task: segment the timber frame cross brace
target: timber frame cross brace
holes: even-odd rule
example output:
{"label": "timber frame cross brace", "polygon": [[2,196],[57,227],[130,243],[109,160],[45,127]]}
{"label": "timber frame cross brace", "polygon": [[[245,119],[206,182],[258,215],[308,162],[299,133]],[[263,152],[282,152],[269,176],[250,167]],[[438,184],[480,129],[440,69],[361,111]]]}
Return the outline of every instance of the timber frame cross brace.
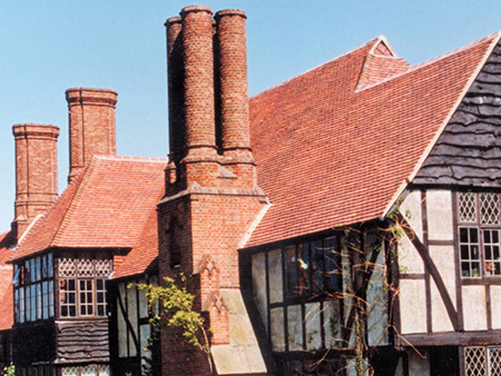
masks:
{"label": "timber frame cross brace", "polygon": [[439,272],[429,253],[429,251],[417,236],[407,221],[401,213],[397,213],[397,222],[416,249],[421,257],[426,268],[430,273],[434,281],[442,299],[451,322],[455,332],[458,331],[458,314],[453,304],[451,297]]}

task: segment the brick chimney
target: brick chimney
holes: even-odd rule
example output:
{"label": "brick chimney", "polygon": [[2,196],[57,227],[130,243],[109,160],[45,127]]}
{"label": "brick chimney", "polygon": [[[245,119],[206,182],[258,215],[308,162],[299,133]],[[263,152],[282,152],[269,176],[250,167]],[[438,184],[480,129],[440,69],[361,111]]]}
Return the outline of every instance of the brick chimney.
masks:
{"label": "brick chimney", "polygon": [[[188,277],[188,288],[195,296],[195,307],[207,316],[210,325],[213,330],[211,346],[230,345],[230,316],[232,308],[223,296],[233,296],[232,303],[240,298],[238,254],[239,245],[256,217],[268,202],[258,185],[250,146],[245,35],[245,13],[239,10],[227,10],[219,12],[212,19],[212,11],[204,6],[188,6],[180,12],[181,17],[170,18],[166,21],[168,68],[170,145],[169,162],[166,169],[166,193],[158,206],[160,243],[159,250],[159,267],[161,277],[175,277],[181,272]],[[172,329],[162,328],[162,352],[170,355],[163,359],[163,375],[205,375],[209,373],[205,357],[185,346]],[[216,367],[219,360],[215,356]]]}
{"label": "brick chimney", "polygon": [[59,128],[53,125],[35,124],[17,124],[12,127],[15,140],[16,166],[16,184],[15,217],[13,224],[19,239],[31,222],[37,215],[45,213],[56,199],[58,195],[57,172],[57,139],[59,135]]}
{"label": "brick chimney", "polygon": [[92,156],[97,155],[116,155],[115,107],[117,100],[117,92],[106,89],[82,88],[71,88],[66,91],[66,99],[68,103],[69,111],[70,141],[70,170],[68,178],[69,183],[83,169]]}

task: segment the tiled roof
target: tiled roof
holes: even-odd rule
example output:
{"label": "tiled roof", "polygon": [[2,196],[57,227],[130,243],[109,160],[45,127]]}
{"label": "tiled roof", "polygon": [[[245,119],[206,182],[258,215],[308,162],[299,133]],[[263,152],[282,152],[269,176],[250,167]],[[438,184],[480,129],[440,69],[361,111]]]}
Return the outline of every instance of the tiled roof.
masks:
{"label": "tiled roof", "polygon": [[69,185],[46,215],[39,220],[24,238],[14,254],[13,259],[23,258],[52,247],[89,248],[118,248],[131,249],[137,244],[148,220],[155,210],[160,195],[164,188],[164,170],[167,160],[159,159],[117,157],[99,157],[93,158],[82,173]]}
{"label": "tiled roof", "polygon": [[[115,256],[114,261],[114,271],[111,279],[117,279],[125,277],[130,277],[136,275],[141,275],[145,273],[151,273],[155,272],[157,267],[158,245],[158,218],[156,210],[152,210],[139,240],[132,250],[124,256]],[[158,201],[162,198],[159,195]]]}
{"label": "tiled roof", "polygon": [[372,41],[332,61],[258,95],[250,100],[251,134],[254,157],[257,163],[259,184],[273,204],[255,230],[246,246],[254,246],[326,230],[338,226],[361,222],[384,216],[407,183],[411,180],[499,38],[499,34],[495,34],[453,52],[414,67],[406,67],[405,62],[381,53],[381,38]]}
{"label": "tiled roof", "polygon": [[7,232],[0,235],[0,331],[6,330],[10,329],[13,324],[13,287],[12,283],[13,277],[13,269],[12,265],[7,264],[11,253],[11,245],[13,244],[14,238],[10,232]]}

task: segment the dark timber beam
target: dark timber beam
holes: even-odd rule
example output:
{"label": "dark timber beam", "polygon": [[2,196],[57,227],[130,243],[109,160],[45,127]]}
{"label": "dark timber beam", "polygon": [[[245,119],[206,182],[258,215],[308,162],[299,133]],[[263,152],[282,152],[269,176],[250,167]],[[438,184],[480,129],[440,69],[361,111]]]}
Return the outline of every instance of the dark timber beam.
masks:
{"label": "dark timber beam", "polygon": [[421,257],[426,268],[432,277],[436,285],[444,304],[455,332],[458,330],[458,315],[442,278],[438,270],[429,253],[429,251],[419,239],[409,224],[401,213],[397,213],[397,220],[406,235],[418,252]]}

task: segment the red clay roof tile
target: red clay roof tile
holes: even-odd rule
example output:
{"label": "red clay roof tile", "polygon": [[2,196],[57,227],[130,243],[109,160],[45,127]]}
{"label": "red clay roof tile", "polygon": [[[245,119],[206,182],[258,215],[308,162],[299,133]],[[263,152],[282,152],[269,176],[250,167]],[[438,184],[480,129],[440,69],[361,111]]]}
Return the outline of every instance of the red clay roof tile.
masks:
{"label": "red clay roof tile", "polygon": [[[429,62],[410,68],[402,61],[390,65],[382,56],[368,63],[367,59],[375,50],[380,39],[376,39],[345,55],[256,96],[250,100],[251,134],[254,157],[257,163],[259,184],[273,204],[255,230],[246,246],[255,246],[373,219],[384,216],[407,182],[411,180],[488,55],[500,37],[495,34]],[[364,69],[369,70],[362,89],[357,87]]]}
{"label": "red clay roof tile", "polygon": [[17,248],[12,259],[24,258],[51,247],[90,248],[133,248],[138,242],[151,215],[156,209],[156,205],[163,189],[164,171],[166,160],[156,159],[117,157],[101,157],[94,157],[79,177],[72,182],[47,214],[36,223]]}

